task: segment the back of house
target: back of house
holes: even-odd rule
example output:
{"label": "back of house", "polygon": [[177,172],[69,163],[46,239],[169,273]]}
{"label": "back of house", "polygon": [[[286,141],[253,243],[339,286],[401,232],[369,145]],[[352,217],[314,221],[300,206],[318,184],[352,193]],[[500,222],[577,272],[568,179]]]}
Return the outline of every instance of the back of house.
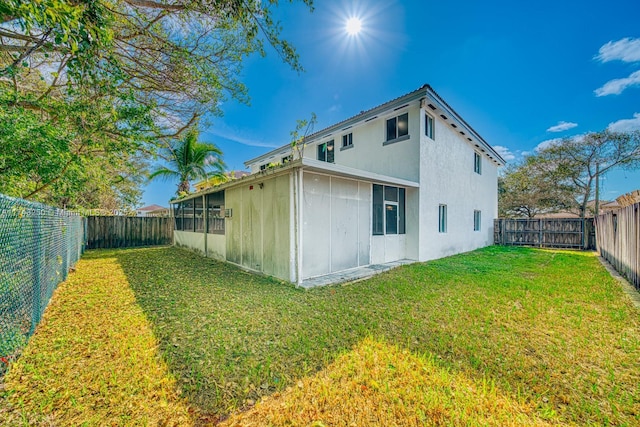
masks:
{"label": "back of house", "polygon": [[245,162],[251,174],[172,202],[176,220],[175,243],[201,252],[207,256],[228,261],[249,269],[300,284],[311,278],[363,266],[402,260],[425,261],[490,245],[493,240],[493,220],[497,214],[497,169],[505,163],[499,154],[481,137],[427,84],[418,89],[308,136],[297,151],[288,144]]}

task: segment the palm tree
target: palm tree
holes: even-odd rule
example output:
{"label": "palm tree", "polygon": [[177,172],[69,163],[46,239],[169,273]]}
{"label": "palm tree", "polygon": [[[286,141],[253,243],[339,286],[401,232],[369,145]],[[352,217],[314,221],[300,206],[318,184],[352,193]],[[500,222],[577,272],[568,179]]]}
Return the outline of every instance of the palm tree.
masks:
{"label": "palm tree", "polygon": [[225,165],[222,160],[222,152],[218,147],[210,143],[204,143],[198,142],[199,133],[197,129],[193,129],[186,134],[184,138],[169,145],[162,157],[167,161],[167,165],[161,166],[151,173],[149,177],[150,180],[160,177],[162,179],[178,178],[179,182],[177,192],[178,196],[188,193],[190,189],[190,181],[198,179],[207,179],[213,177],[220,177],[224,176]]}

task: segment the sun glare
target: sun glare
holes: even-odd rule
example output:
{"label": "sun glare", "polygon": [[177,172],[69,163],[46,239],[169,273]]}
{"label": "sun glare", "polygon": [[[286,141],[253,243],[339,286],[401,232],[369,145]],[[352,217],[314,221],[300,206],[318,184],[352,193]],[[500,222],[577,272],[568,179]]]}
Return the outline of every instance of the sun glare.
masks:
{"label": "sun glare", "polygon": [[346,25],[346,30],[348,34],[353,36],[358,35],[362,28],[362,22],[359,18],[355,17],[352,17],[347,20]]}

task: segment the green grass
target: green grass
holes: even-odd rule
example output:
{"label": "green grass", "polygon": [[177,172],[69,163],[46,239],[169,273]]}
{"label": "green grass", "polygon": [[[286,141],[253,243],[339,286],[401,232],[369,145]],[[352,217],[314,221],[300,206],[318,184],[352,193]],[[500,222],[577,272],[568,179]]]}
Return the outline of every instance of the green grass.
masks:
{"label": "green grass", "polygon": [[[488,388],[485,408],[494,395],[520,409],[532,425],[537,420],[580,425],[638,425],[640,421],[640,315],[592,254],[519,248],[492,247],[431,262],[402,267],[359,283],[303,291],[269,278],[257,276],[176,248],[165,248],[88,252],[76,275],[107,258],[116,258],[139,305],[152,325],[161,353],[177,383],[182,396],[198,411],[202,420],[213,420],[252,406],[259,398],[277,393],[289,397],[298,382],[317,382],[322,372],[346,372],[340,363],[348,363],[350,355],[367,352],[366,340],[387,343],[401,352],[406,350],[423,362],[455,378],[463,378],[473,387]],[[470,395],[449,408],[471,408]],[[27,355],[15,365],[34,363]],[[472,424],[484,424],[481,411]],[[409,387],[407,393],[414,396],[416,388]],[[7,383],[8,391],[14,386],[10,379]],[[255,407],[268,407],[268,401]]]}

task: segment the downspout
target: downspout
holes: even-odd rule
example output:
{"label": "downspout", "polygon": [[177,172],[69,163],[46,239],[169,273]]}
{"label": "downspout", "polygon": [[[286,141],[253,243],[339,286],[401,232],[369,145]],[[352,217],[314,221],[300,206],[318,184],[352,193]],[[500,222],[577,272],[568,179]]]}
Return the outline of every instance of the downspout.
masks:
{"label": "downspout", "polygon": [[303,264],[303,255],[302,251],[303,245],[303,213],[304,215],[303,206],[303,193],[304,189],[303,182],[303,168],[301,167],[299,171],[299,235],[299,249],[298,253],[299,259],[298,265],[299,271],[298,275],[299,279],[299,285],[302,286]]}
{"label": "downspout", "polygon": [[293,234],[293,238],[292,243],[294,251],[293,252],[293,259],[294,279],[297,286],[300,286],[300,280],[299,257],[298,258],[299,248],[298,244],[299,226],[298,218],[299,216],[299,209],[298,205],[299,201],[298,196],[298,168],[294,168],[292,171],[292,190],[293,194],[292,198],[293,218],[292,216]]}
{"label": "downspout", "polygon": [[302,207],[303,171],[302,168],[296,168],[297,173],[294,177],[294,201],[295,199],[294,212],[295,218],[294,222],[296,243],[295,242],[296,270],[296,286],[302,286],[302,237],[303,212]]}

